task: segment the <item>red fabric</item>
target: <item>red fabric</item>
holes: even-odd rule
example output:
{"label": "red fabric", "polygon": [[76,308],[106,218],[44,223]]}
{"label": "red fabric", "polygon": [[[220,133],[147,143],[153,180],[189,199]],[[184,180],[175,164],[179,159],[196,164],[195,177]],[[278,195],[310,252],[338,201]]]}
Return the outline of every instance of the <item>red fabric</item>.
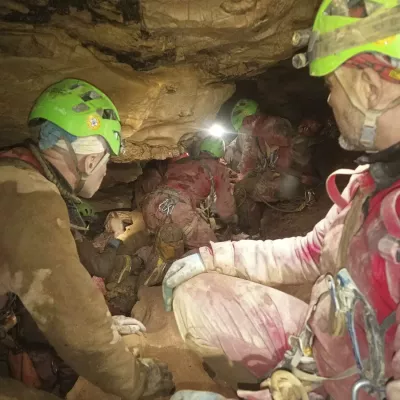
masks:
{"label": "red fabric", "polygon": [[400,75],[391,73],[397,69],[391,65],[389,57],[381,55],[379,57],[371,53],[363,53],[353,57],[347,61],[344,65],[348,67],[361,69],[368,68],[372,68],[379,74],[381,78],[386,80],[392,83],[400,83],[400,81],[397,77]]}
{"label": "red fabric", "polygon": [[[234,198],[231,192],[230,187],[229,169],[223,165],[217,160],[209,158],[205,158],[201,160],[185,159],[175,163],[170,163],[164,178],[163,184],[174,189],[187,193],[196,205],[199,205],[201,201],[206,199],[209,195],[211,190],[211,181],[209,176],[209,171],[214,179],[216,196],[216,208],[218,213],[221,218],[229,217],[235,214],[235,205]],[[210,171],[206,170],[205,163]]]}
{"label": "red fabric", "polygon": [[17,353],[15,354],[10,351],[8,356],[8,360],[11,373],[11,376],[15,379],[23,383],[27,386],[31,388],[41,388],[41,381],[29,355],[25,352]]}
{"label": "red fabric", "polygon": [[[266,164],[267,152],[267,146],[276,152],[277,159],[275,165],[278,171],[283,172],[289,169],[297,170],[298,174],[305,174],[303,182],[314,182],[311,178],[312,170],[309,160],[304,162],[303,166],[295,165],[295,159],[312,159],[306,154],[309,150],[304,151],[304,145],[299,143],[307,140],[306,136],[311,136],[311,132],[320,127],[314,120],[304,120],[302,127],[302,135],[296,134],[289,121],[283,118],[257,114],[257,115],[246,117],[243,122],[243,126],[241,132],[244,135],[242,149],[242,158],[238,168],[241,176],[255,170],[258,166]],[[298,139],[304,137],[299,141]]]}
{"label": "red fabric", "polygon": [[[349,264],[360,266],[360,259],[356,263],[356,258],[362,253],[369,254],[369,262],[372,272],[369,276],[364,269],[355,271],[352,268],[351,272],[359,276],[360,281],[357,282],[360,288],[365,287],[370,296],[370,301],[377,313],[378,319],[381,322],[392,312],[396,310],[396,304],[391,295],[389,290],[386,269],[386,261],[379,252],[378,247],[378,241],[389,232],[382,219],[382,215],[389,210],[383,210],[383,206],[389,206],[383,201],[392,193],[400,188],[400,180],[389,188],[378,193],[369,200],[368,210],[368,214],[363,224],[361,231],[357,233],[350,245],[350,259],[354,258],[354,262]],[[366,193],[372,193],[375,189],[375,185],[370,173],[367,171],[360,175],[350,188],[350,196],[353,197],[358,187]],[[350,203],[345,201],[341,196],[337,197],[335,194],[339,193],[335,187],[334,179],[337,175],[333,174],[327,179],[327,191],[334,202],[342,209],[348,206]],[[391,224],[396,224],[398,220],[393,219]],[[394,227],[393,232],[400,227]]]}
{"label": "red fabric", "polygon": [[[377,248],[371,248],[372,272],[372,288],[371,290],[372,304],[377,313],[378,320],[381,322],[391,313],[396,310],[397,305],[391,296],[389,291],[386,270],[386,261],[379,253]],[[395,190],[400,188],[400,180],[389,188],[380,192],[370,200],[369,209],[369,213],[364,224],[366,230],[371,229],[373,224],[380,216],[382,212],[381,209],[383,199]],[[393,340],[393,334],[391,338]]]}
{"label": "red fabric", "polygon": [[[400,190],[400,180],[391,187],[373,196],[364,207],[368,204],[368,213],[365,218],[361,213],[360,218],[361,227],[353,237],[350,243],[346,267],[355,283],[375,311],[379,324],[398,308],[400,296],[399,284],[400,278],[400,271],[399,264],[384,257],[380,245],[388,236],[388,230],[382,218],[383,210],[388,204],[383,200]],[[354,365],[354,355],[349,335],[334,337],[330,335],[328,312],[330,299],[328,299],[317,308],[310,325],[316,336],[314,347],[314,355],[318,365],[319,373],[323,376],[335,376]],[[343,203],[339,207],[345,206],[340,215],[327,232],[324,239],[324,255],[322,259],[322,267],[331,272],[332,264],[336,260],[342,229],[351,201],[347,201],[348,205]],[[385,358],[386,373],[388,377],[395,375],[399,370],[399,365],[394,354],[398,354],[399,344],[394,340],[398,324],[387,330],[385,338]],[[367,339],[363,308],[360,303],[356,305],[355,324],[362,360],[367,358],[370,344]],[[348,393],[357,378],[352,377],[339,382],[327,382],[324,386],[333,398],[350,398],[344,394]],[[374,193],[375,187],[368,171],[359,175],[348,188],[349,196],[345,197],[351,199],[358,188],[367,193]],[[360,400],[373,398],[363,393]],[[400,237],[393,237],[394,241],[398,241]],[[336,352],[340,348],[340,355]]]}
{"label": "red fabric", "polygon": [[[191,202],[188,195],[184,195],[181,191],[180,200],[175,206],[170,217],[171,221],[182,229],[184,233],[184,238],[185,248],[190,249],[197,249],[203,246],[207,246],[211,241],[216,243],[217,239],[209,224],[200,216],[195,207]],[[146,226],[150,232],[156,233],[159,229],[167,220],[166,215],[160,211],[159,207],[162,202],[170,197],[168,194],[161,191],[157,191],[150,194],[143,206],[142,212]]]}
{"label": "red fabric", "polygon": [[27,163],[31,165],[35,168],[41,173],[43,174],[43,170],[40,164],[36,158],[34,156],[30,150],[24,147],[16,147],[4,152],[0,152],[0,158],[7,158],[18,159]]}
{"label": "red fabric", "polygon": [[257,114],[245,118],[243,122],[241,133],[245,135],[242,158],[240,165],[240,173],[245,174],[253,170],[257,167],[258,161],[261,158],[265,159],[267,151],[267,145],[270,147],[278,147],[278,156],[277,167],[286,168],[291,164],[291,155],[290,146],[294,133],[289,121],[279,117],[267,116],[261,114]]}
{"label": "red fabric", "polygon": [[106,289],[104,279],[100,277],[94,276],[91,277],[93,283],[102,294],[104,296],[105,296],[107,292]]}

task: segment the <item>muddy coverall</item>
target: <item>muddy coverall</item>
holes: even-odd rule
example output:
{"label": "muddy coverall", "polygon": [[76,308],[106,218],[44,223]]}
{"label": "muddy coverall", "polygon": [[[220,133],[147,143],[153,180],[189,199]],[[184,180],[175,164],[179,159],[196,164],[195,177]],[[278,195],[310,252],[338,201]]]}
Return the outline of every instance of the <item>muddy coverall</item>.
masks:
{"label": "muddy coverall", "polygon": [[[327,283],[328,274],[337,274],[339,268],[347,267],[349,274],[372,307],[380,324],[390,315],[397,312],[396,322],[384,334],[385,350],[381,353],[386,370],[386,379],[393,377],[395,381],[391,384],[395,394],[387,397],[391,400],[398,399],[400,391],[400,333],[399,323],[400,285],[400,270],[397,256],[400,236],[399,202],[400,196],[400,181],[377,194],[369,173],[358,170],[341,196],[331,178],[327,183],[328,192],[335,203],[325,218],[316,225],[313,231],[303,237],[295,237],[277,240],[211,243],[211,247],[200,248],[200,254],[208,273],[199,275],[180,285],[175,291],[173,306],[180,333],[190,346],[207,359],[228,358],[231,363],[225,365],[229,380],[235,373],[231,366],[241,366],[259,378],[264,377],[282,361],[289,346],[289,335],[298,336],[307,322],[314,335],[312,353],[316,362],[318,375],[325,377],[334,377],[356,365],[349,332],[345,326],[342,334],[333,334],[330,325],[335,314],[330,313],[335,304]],[[354,235],[350,237],[347,265],[338,265],[339,244],[344,228],[345,219],[349,216],[352,205],[358,195],[369,195],[369,201],[361,203],[364,208],[352,217]],[[322,385],[334,400],[346,400],[351,398],[351,387],[358,378],[358,374],[353,372],[352,376],[335,381],[327,381]],[[368,358],[368,343],[364,318],[365,309],[359,302],[354,309],[355,323],[362,361]],[[314,283],[310,305],[272,287],[284,284],[300,284]],[[362,400],[375,398],[362,391],[357,399]],[[266,392],[262,399],[271,399]]]}
{"label": "muddy coverall", "polygon": [[[107,392],[113,393],[125,399],[136,399],[140,397],[145,383],[139,365],[132,354],[126,349],[118,333],[113,329],[111,317],[102,295],[92,283],[89,274],[79,261],[75,243],[70,230],[69,217],[64,201],[55,185],[47,180],[37,169],[22,161],[1,159],[0,164],[0,224],[3,228],[0,233],[0,295],[10,292],[17,294],[41,330],[60,356],[78,373]],[[53,396],[42,392],[33,395],[31,391],[16,382],[2,379],[0,383],[2,399],[53,398]]]}
{"label": "muddy coverall", "polygon": [[[209,158],[197,159],[186,158],[169,164],[162,183],[159,188],[147,196],[143,204],[143,215],[146,225],[150,231],[156,233],[165,222],[170,220],[183,229],[185,245],[189,250],[206,245],[210,241],[216,241],[216,237],[210,226],[196,210],[200,203],[214,192],[216,197],[216,210],[221,219],[227,221],[235,214],[235,204],[230,185],[229,170],[217,160]],[[174,204],[167,210],[162,211],[162,205],[167,203]]]}
{"label": "muddy coverall", "polygon": [[162,183],[164,175],[167,169],[168,161],[164,160],[153,160],[147,163],[143,171],[143,174],[138,177],[134,184],[134,191],[133,196],[132,209],[138,208],[137,209],[141,210],[143,201],[147,195],[155,190]]}
{"label": "muddy coverall", "polygon": [[299,178],[297,186],[311,179],[312,172],[311,165],[311,153],[309,147],[309,139],[303,135],[296,134],[289,121],[283,118],[258,114],[244,118],[240,136],[242,155],[238,168],[241,175],[245,176],[250,173],[247,179],[251,181],[249,186],[244,179],[238,186],[244,186],[248,194],[253,200],[261,202],[273,202],[290,199],[301,193],[300,187],[287,191],[282,183],[288,175]]}

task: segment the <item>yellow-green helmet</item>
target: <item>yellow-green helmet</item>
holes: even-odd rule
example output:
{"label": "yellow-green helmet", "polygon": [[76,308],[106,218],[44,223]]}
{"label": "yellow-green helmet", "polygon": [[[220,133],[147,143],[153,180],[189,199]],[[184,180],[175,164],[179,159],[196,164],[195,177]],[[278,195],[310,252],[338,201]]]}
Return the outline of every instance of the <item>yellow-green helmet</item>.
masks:
{"label": "yellow-green helmet", "polygon": [[258,103],[253,100],[247,99],[240,99],[235,105],[232,110],[231,117],[231,121],[232,125],[236,131],[239,131],[242,126],[244,118],[256,114],[258,107]]}
{"label": "yellow-green helmet", "polygon": [[225,152],[225,143],[223,139],[211,136],[209,136],[202,140],[202,141],[200,145],[200,152],[206,152],[210,154],[212,156],[216,158],[221,158],[224,156]]}
{"label": "yellow-green helmet", "polygon": [[[352,57],[361,53],[378,53],[395,58],[400,58],[400,6],[398,0],[324,0],[317,14],[310,39],[307,56],[310,67],[310,75],[315,76],[324,76],[331,73]],[[400,70],[395,70],[391,73],[400,75]]]}
{"label": "yellow-green helmet", "polygon": [[29,116],[29,122],[31,123],[37,120],[46,120],[52,122],[66,131],[70,134],[77,137],[84,137],[97,135],[103,137],[114,155],[119,155],[121,147],[121,126],[118,112],[112,101],[104,93],[94,86],[84,81],[76,79],[65,79],[50,86],[39,96],[34,105]]}

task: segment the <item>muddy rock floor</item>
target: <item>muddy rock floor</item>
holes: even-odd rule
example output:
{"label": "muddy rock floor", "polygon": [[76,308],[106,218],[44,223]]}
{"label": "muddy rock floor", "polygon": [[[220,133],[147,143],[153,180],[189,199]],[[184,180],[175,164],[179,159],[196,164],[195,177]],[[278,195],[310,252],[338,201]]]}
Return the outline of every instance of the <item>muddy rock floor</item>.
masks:
{"label": "muddy rock floor", "polygon": [[[189,389],[217,392],[229,398],[236,398],[235,392],[226,384],[220,381],[216,382],[206,372],[202,362],[193,352],[186,347],[178,332],[173,313],[164,312],[160,287],[140,287],[138,295],[139,299],[132,311],[132,315],[142,321],[147,328],[147,332],[144,336],[132,335],[124,338],[128,348],[137,350],[142,357],[155,357],[167,363],[174,376],[176,390]],[[325,191],[325,186],[321,185],[316,191],[316,202],[299,213],[287,214],[271,210],[264,215],[261,231],[261,239],[275,239],[294,236],[302,236],[312,230],[315,224],[323,218],[332,205],[331,201]],[[67,400],[117,400],[115,396],[105,394],[85,380],[80,378],[72,391],[68,395]],[[300,298],[305,301],[309,300],[312,285],[292,286],[286,285],[277,288],[281,290]],[[339,180],[338,185],[342,189],[347,182]],[[343,166],[343,158],[340,165]]]}

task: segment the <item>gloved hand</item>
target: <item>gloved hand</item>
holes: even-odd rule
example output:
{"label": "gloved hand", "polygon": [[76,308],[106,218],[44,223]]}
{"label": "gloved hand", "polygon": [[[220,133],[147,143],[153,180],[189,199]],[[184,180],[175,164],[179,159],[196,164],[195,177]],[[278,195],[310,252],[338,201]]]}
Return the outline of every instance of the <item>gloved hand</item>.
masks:
{"label": "gloved hand", "polygon": [[152,396],[152,398],[159,397],[169,396],[174,388],[175,386],[173,380],[172,374],[169,370],[167,364],[163,363],[156,359],[148,358],[137,359],[144,368],[146,373],[146,380],[145,389],[142,396],[144,397],[148,396]]}
{"label": "gloved hand", "polygon": [[146,332],[146,329],[144,325],[139,321],[133,318],[127,317],[123,315],[117,315],[119,316],[114,316],[112,317],[114,325],[120,335],[122,335],[137,334],[135,333],[141,334],[142,332]]}
{"label": "gloved hand", "polygon": [[167,312],[172,310],[173,291],[176,287],[190,279],[202,273],[206,272],[205,266],[199,254],[194,254],[174,262],[169,269],[164,278],[162,286],[163,296],[165,309]]}
{"label": "gloved hand", "polygon": [[204,391],[186,390],[182,390],[177,392],[169,399],[172,400],[225,400],[225,397],[219,394],[212,392]]}

